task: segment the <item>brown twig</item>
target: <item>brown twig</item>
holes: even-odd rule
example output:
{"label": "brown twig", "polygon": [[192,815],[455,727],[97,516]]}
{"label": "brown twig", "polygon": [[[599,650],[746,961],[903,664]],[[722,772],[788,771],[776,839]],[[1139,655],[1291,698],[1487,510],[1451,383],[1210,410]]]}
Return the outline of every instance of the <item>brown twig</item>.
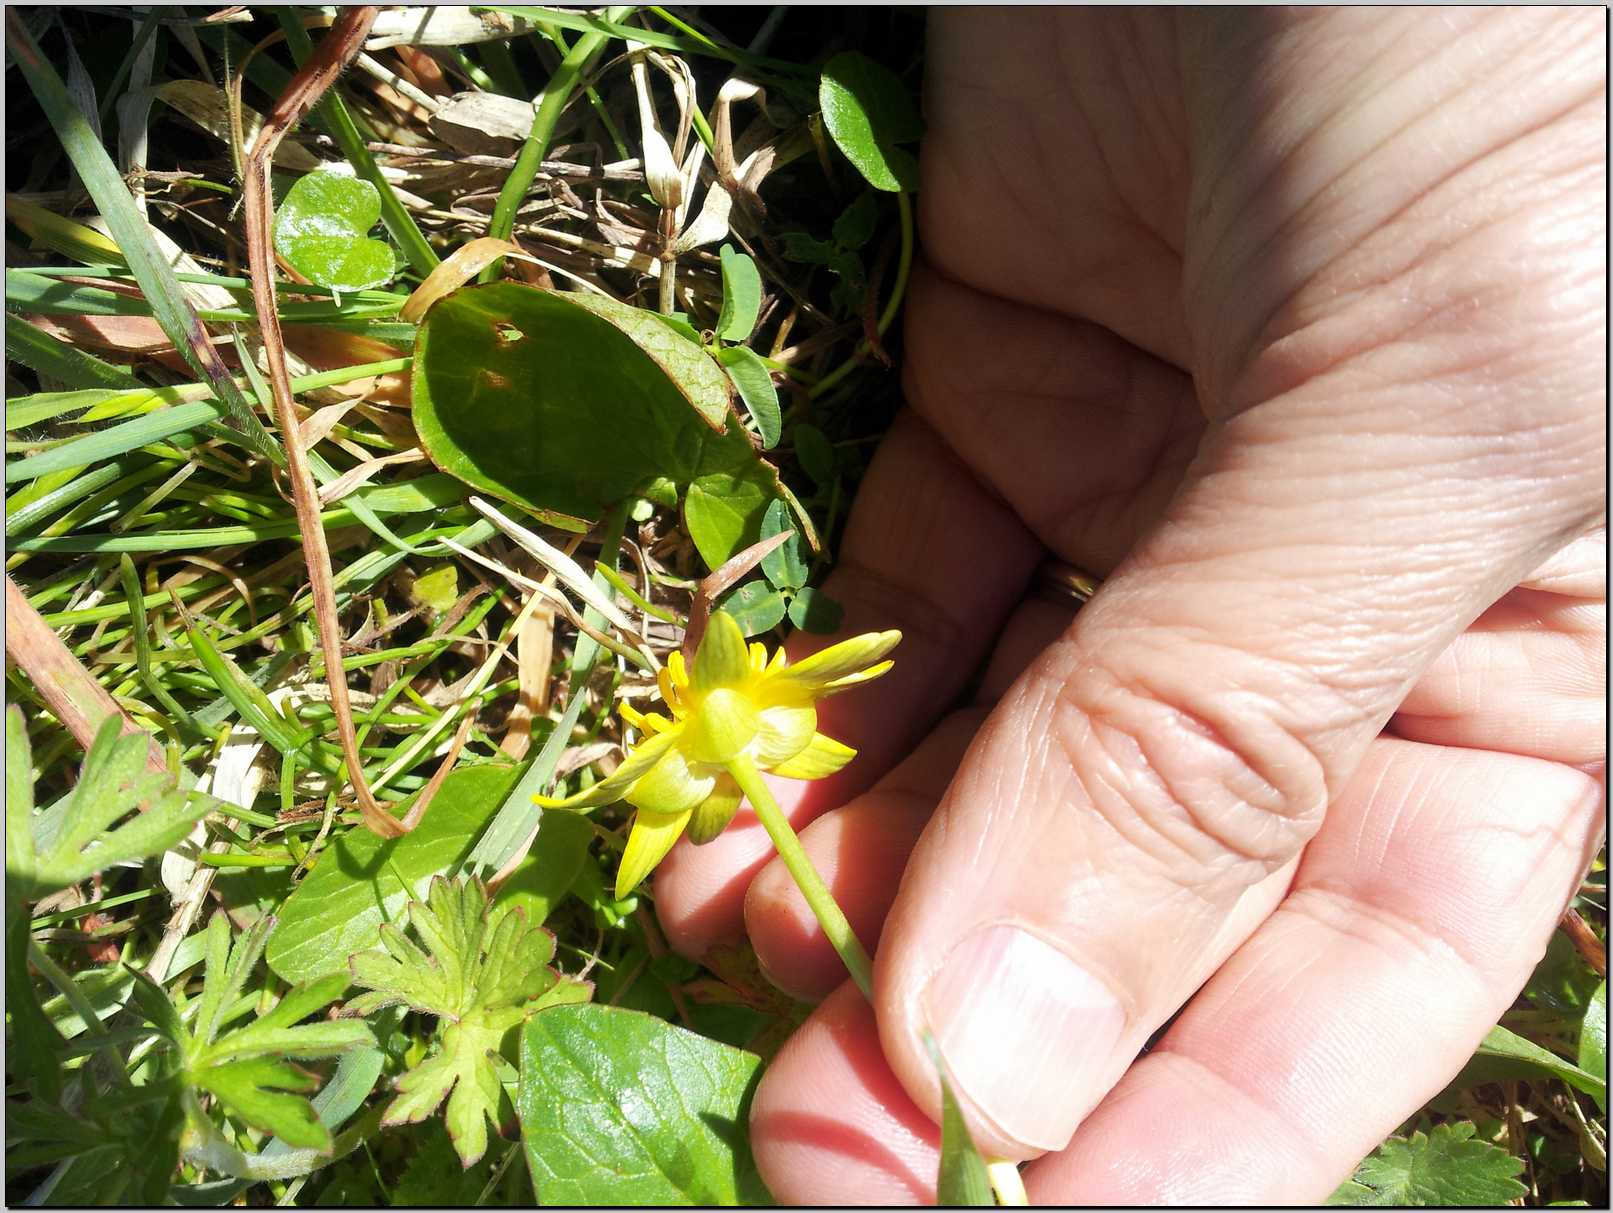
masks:
{"label": "brown twig", "polygon": [[5,650],[8,658],[23,670],[52,712],[86,751],[107,718],[115,715],[123,720],[123,732],[145,735],[148,741],[147,766],[155,772],[166,775],[169,769],[157,741],[133,722],[48,625],[8,575],[5,587]]}
{"label": "brown twig", "polygon": [[1569,908],[1562,917],[1560,926],[1598,976],[1607,977],[1607,956],[1605,946],[1575,909]]}
{"label": "brown twig", "polygon": [[310,470],[291,389],[274,290],[270,164],[279,143],[335,82],[344,66],[359,52],[379,10],[374,5],[346,8],[268,113],[243,166],[244,210],[253,298],[268,362],[269,382],[288,463],[287,469],[302,540],[335,721],[348,775],[366,825],[383,838],[406,833],[404,826],[378,804],[364,776],[342,662],[342,648],[329,547],[321,520],[317,487]]}

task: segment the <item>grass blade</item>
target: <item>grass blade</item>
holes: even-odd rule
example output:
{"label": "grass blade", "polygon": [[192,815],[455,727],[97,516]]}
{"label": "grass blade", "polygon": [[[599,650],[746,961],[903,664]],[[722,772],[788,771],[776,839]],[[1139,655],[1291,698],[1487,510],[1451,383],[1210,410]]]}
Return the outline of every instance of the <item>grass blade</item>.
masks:
{"label": "grass blade", "polygon": [[6,12],[9,49],[128,262],[165,333],[198,375],[212,383],[229,416],[230,422],[257,452],[281,466],[286,460],[281,448],[252,410],[214,350],[199,316],[186,298],[113,163],[15,11]]}

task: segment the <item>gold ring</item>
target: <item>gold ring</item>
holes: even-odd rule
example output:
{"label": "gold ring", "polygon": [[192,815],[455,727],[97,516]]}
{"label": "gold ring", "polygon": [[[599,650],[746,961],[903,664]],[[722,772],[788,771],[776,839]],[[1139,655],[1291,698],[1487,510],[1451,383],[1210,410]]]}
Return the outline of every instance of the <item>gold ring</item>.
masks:
{"label": "gold ring", "polygon": [[1047,558],[1037,570],[1035,581],[1037,590],[1045,596],[1061,602],[1073,602],[1079,606],[1092,597],[1102,583],[1102,578],[1085,570],[1056,558]]}

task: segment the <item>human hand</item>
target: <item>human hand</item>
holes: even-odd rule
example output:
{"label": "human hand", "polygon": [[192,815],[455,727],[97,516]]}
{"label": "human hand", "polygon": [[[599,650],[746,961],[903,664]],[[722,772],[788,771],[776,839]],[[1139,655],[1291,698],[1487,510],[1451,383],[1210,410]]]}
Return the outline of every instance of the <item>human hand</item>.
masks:
{"label": "human hand", "polygon": [[[868,472],[828,589],[847,606],[847,631],[899,627],[907,637],[885,681],[822,706],[822,728],[864,751],[840,777],[776,790],[810,854],[876,959],[876,1007],[862,1002],[754,822],[740,821],[707,847],[675,849],[656,880],[657,910],[674,945],[695,956],[747,929],[765,969],[785,990],[826,1000],[769,1067],[753,1107],[752,1144],[771,1190],[784,1202],[912,1202],[933,1194],[936,1080],[920,1034],[934,1031],[983,1153],[1025,1159],[1032,1198],[1079,1203],[1320,1200],[1378,1140],[1448,1081],[1522,985],[1601,836],[1604,787],[1606,349],[1602,27],[1594,13],[1529,10],[1085,11],[987,9],[932,15],[920,233],[932,268],[913,284],[905,350],[909,405]],[[1026,592],[1046,552],[1108,576],[1078,618]],[[990,657],[973,704],[935,722]],[[1138,1050],[1186,1004],[1153,1050]]]}

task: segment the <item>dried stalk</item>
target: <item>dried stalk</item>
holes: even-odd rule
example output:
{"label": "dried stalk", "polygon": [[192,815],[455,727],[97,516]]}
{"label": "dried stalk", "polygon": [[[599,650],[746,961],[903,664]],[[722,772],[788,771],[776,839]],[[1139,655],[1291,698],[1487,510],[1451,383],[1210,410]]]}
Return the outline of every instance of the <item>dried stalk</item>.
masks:
{"label": "dried stalk", "polygon": [[278,144],[334,83],[345,65],[358,54],[379,10],[372,5],[343,9],[328,35],[293,78],[265,120],[243,165],[244,209],[253,297],[268,363],[269,382],[288,463],[288,473],[302,540],[338,735],[351,783],[366,826],[383,838],[404,834],[406,828],[377,802],[364,777],[342,661],[342,648],[329,547],[321,520],[318,490],[310,470],[294,404],[274,290],[270,165]]}

